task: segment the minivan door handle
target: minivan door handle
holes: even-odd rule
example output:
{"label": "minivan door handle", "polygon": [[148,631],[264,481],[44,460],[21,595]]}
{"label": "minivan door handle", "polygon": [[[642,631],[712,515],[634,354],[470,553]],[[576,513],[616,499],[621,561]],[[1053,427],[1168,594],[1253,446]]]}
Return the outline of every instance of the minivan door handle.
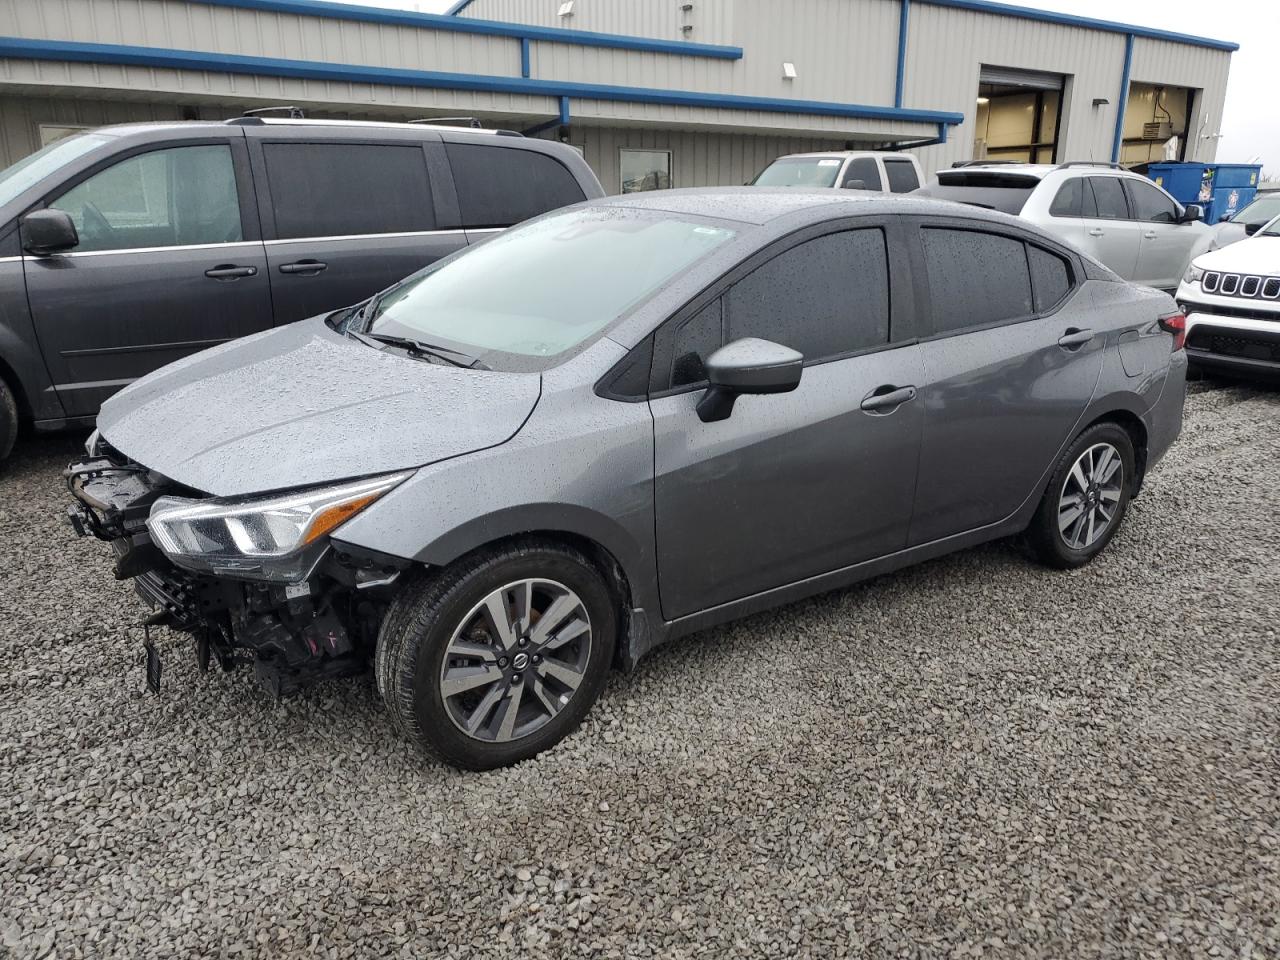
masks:
{"label": "minivan door handle", "polygon": [[914,399],[918,393],[915,386],[896,387],[892,385],[884,385],[869,393],[861,402],[861,409],[865,412],[874,414],[891,412],[901,405]]}
{"label": "minivan door handle", "polygon": [[242,266],[231,264],[221,264],[205,271],[204,276],[218,280],[233,280],[243,277],[250,277],[257,274],[257,268],[253,266]]}
{"label": "minivan door handle", "polygon": [[293,263],[281,264],[279,268],[280,273],[289,274],[314,275],[324,271],[327,267],[327,263],[311,259],[305,259]]}
{"label": "minivan door handle", "polygon": [[1057,341],[1058,345],[1068,350],[1074,350],[1079,348],[1091,341],[1094,337],[1093,331],[1086,329],[1069,328]]}

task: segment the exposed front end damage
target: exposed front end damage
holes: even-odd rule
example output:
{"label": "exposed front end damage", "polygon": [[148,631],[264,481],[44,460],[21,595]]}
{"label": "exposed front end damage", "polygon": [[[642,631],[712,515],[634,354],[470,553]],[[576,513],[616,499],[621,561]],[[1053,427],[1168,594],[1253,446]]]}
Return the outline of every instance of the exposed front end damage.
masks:
{"label": "exposed front end damage", "polygon": [[[155,543],[146,522],[160,497],[183,497],[199,502],[204,496],[132,461],[98,440],[93,455],[70,465],[64,475],[75,502],[68,509],[69,523],[80,536],[93,536],[112,545],[115,578],[133,581],[135,591],[152,612],[140,624],[149,638],[149,627],[162,626],[191,635],[201,670],[216,662],[224,671],[252,663],[257,679],[275,696],[288,695],[318,680],[360,673],[367,665],[393,588],[409,561],[328,541],[321,542],[308,573],[296,582],[271,583],[199,573],[176,565]],[[148,677],[158,686],[158,660],[148,639]]]}

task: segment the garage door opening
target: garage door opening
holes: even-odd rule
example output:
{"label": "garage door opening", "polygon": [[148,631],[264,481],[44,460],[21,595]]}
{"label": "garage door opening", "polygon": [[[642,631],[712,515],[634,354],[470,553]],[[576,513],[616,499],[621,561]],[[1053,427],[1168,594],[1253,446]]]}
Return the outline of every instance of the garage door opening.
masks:
{"label": "garage door opening", "polygon": [[1186,158],[1188,136],[1195,91],[1190,88],[1134,82],[1130,86],[1123,126],[1120,161],[1123,166],[1166,160],[1182,160]]}
{"label": "garage door opening", "polygon": [[1057,161],[1058,144],[1064,84],[1064,78],[1061,74],[1043,73],[984,65],[980,71],[973,159],[1009,160],[1037,163],[1052,163]]}

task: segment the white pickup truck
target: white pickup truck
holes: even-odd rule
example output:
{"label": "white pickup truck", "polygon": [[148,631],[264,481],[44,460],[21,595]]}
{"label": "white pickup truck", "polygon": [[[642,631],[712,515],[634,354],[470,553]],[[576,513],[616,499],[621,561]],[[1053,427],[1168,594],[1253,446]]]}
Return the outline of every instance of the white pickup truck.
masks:
{"label": "white pickup truck", "polygon": [[857,189],[893,193],[908,193],[920,187],[924,181],[920,164],[914,156],[904,153],[868,151],[831,151],[827,152],[786,155],[778,158],[757,175],[750,185],[761,186]]}

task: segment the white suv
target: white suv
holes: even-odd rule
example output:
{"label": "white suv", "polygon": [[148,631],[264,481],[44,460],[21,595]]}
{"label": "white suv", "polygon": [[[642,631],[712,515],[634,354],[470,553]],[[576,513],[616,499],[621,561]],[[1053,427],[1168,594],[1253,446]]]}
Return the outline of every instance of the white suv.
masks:
{"label": "white suv", "polygon": [[829,152],[785,155],[776,159],[748,184],[758,186],[856,189],[894,193],[907,193],[917,190],[925,180],[917,158],[909,154],[871,151],[827,151]]}
{"label": "white suv", "polygon": [[1203,211],[1197,204],[1184,207],[1149,179],[1113,165],[1077,162],[1053,165],[994,162],[968,162],[938,173],[918,194],[1000,210],[1029,221],[1089,254],[1125,279],[1173,292],[1191,260],[1210,248],[1214,232],[1202,222]]}
{"label": "white suv", "polygon": [[1280,375],[1280,217],[1274,218],[1248,238],[1196,258],[1187,271],[1176,297],[1186,318],[1188,358],[1196,369],[1259,375]]}

